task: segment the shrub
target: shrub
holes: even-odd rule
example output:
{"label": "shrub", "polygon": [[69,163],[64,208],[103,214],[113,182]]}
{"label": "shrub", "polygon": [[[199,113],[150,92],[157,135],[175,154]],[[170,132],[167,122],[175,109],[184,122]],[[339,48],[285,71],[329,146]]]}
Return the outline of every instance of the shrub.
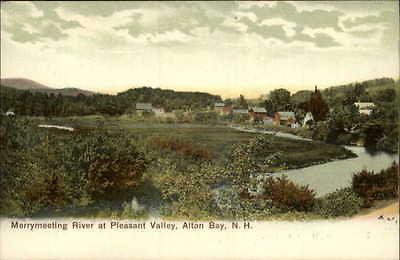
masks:
{"label": "shrub", "polygon": [[5,154],[1,153],[0,159],[1,186],[0,193],[2,200],[0,210],[1,214],[12,216],[31,216],[47,212],[62,211],[68,208],[72,210],[83,206],[87,206],[97,200],[114,200],[118,194],[120,199],[127,197],[141,181],[142,174],[145,170],[147,164],[142,153],[137,151],[134,141],[124,135],[111,135],[104,131],[78,132],[66,132],[54,130],[37,129],[35,123],[28,120],[24,122],[15,122],[11,124],[1,121],[0,128],[0,141]]}
{"label": "shrub", "polygon": [[175,164],[169,163],[171,164],[165,164],[161,172],[157,178],[154,178],[154,185],[160,190],[162,199],[163,201],[161,211],[163,215],[177,218],[196,219],[207,219],[215,215],[216,207],[213,198],[213,194],[211,189],[211,185],[213,181],[207,178],[209,167],[195,166],[189,166],[184,169],[177,169]]}
{"label": "shrub", "polygon": [[334,192],[328,194],[323,197],[316,200],[314,208],[314,212],[325,217],[351,216],[355,214],[359,211],[361,204],[361,200],[356,193],[351,190],[351,188],[342,188],[344,189],[339,189]]}
{"label": "shrub", "polygon": [[286,175],[281,177],[269,177],[265,180],[264,185],[264,191],[260,198],[271,201],[273,206],[279,209],[284,212],[291,211],[303,211],[307,212],[312,210],[314,204],[315,198],[315,192],[307,186],[301,186],[296,184],[289,180]]}
{"label": "shrub", "polygon": [[214,199],[218,208],[218,215],[226,219],[245,219],[249,220],[258,219],[262,219],[268,216],[270,216],[274,213],[278,213],[278,209],[273,206],[271,201],[254,198],[244,198],[243,195],[238,193],[240,189],[229,187],[223,187],[216,190]]}
{"label": "shrub", "polygon": [[374,201],[377,200],[389,199],[398,197],[399,169],[399,165],[394,162],[391,167],[381,171],[377,174],[371,171],[364,170],[354,175],[352,181],[352,188],[356,194],[358,194],[364,201],[364,207],[372,206]]}

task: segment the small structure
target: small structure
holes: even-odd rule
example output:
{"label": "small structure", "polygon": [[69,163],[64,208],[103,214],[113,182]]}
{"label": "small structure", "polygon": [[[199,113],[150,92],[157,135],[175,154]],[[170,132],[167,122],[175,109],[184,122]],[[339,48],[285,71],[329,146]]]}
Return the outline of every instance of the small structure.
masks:
{"label": "small structure", "polygon": [[297,122],[293,122],[295,123],[291,123],[290,126],[291,128],[295,129],[300,127],[301,125]]}
{"label": "small structure", "polygon": [[314,120],[313,116],[311,112],[307,112],[303,120],[303,125],[301,126],[306,127],[308,126],[314,122]]}
{"label": "small structure", "polygon": [[234,114],[248,114],[249,113],[248,109],[233,109],[232,112]]}
{"label": "small structure", "polygon": [[278,111],[280,112],[276,112],[274,116],[274,121],[275,125],[291,126],[292,124],[296,122],[295,116],[294,112],[290,111]]}
{"label": "small structure", "polygon": [[156,116],[163,116],[165,113],[164,108],[160,107],[159,108],[155,107],[154,108],[153,106],[152,111],[155,115]]}
{"label": "small structure", "polygon": [[231,115],[233,111],[233,109],[232,105],[225,105],[222,110],[222,114],[225,115]]}
{"label": "small structure", "polygon": [[12,111],[7,111],[5,114],[5,116],[10,117],[15,117],[15,113]]}
{"label": "small structure", "polygon": [[270,117],[266,117],[263,121],[264,125],[273,125],[274,123],[274,119]]}
{"label": "small structure", "polygon": [[360,114],[369,115],[370,115],[372,111],[375,106],[375,104],[371,102],[356,102],[353,104],[357,107]]}
{"label": "small structure", "polygon": [[222,114],[224,109],[225,105],[223,102],[218,102],[214,104],[214,109],[217,113]]}
{"label": "small structure", "polygon": [[136,113],[141,114],[144,112],[152,112],[153,110],[152,104],[150,103],[136,103]]}
{"label": "small structure", "polygon": [[268,117],[266,109],[261,107],[251,107],[248,112],[250,117],[250,121],[256,121],[254,122],[261,121],[262,121]]}

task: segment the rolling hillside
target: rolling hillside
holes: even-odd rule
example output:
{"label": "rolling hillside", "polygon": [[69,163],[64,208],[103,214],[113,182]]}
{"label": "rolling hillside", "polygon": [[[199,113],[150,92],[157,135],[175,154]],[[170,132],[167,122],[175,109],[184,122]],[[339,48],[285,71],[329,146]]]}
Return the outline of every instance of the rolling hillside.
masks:
{"label": "rolling hillside", "polygon": [[84,90],[77,88],[63,88],[59,89],[50,87],[29,79],[23,78],[3,78],[5,79],[1,79],[1,85],[4,86],[13,88],[21,90],[29,90],[33,92],[41,92],[50,94],[51,93],[55,94],[59,94],[67,96],[76,96],[79,94],[88,95],[92,95],[96,93],[90,91]]}

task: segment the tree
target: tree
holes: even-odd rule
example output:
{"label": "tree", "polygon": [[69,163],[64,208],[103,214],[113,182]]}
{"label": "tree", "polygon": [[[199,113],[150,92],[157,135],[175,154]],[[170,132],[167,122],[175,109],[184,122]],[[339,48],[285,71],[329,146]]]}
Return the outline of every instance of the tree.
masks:
{"label": "tree", "polygon": [[238,107],[241,108],[245,109],[248,108],[248,104],[244,96],[242,95],[240,95],[239,98],[238,103]]}
{"label": "tree", "polygon": [[276,112],[277,111],[284,111],[289,110],[291,106],[290,99],[290,93],[288,90],[281,88],[282,89],[277,89],[270,92],[269,95],[269,99],[272,105],[272,111]]}
{"label": "tree", "polygon": [[320,92],[315,85],[315,89],[314,93],[312,93],[308,102],[306,105],[306,110],[312,113],[315,121],[321,121],[325,120],[326,116],[329,112],[329,108],[326,102],[324,101]]}

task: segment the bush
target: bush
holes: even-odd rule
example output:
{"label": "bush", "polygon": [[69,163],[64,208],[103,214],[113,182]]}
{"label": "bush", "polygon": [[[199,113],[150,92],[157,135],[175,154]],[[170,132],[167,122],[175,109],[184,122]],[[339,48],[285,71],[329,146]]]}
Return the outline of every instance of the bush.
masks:
{"label": "bush", "polygon": [[223,187],[215,190],[215,201],[218,208],[218,215],[223,218],[228,219],[245,219],[249,220],[258,219],[263,219],[274,214],[275,213],[279,213],[279,209],[277,209],[273,206],[271,201],[254,198],[243,198],[242,194],[238,194],[238,188],[227,187]]}
{"label": "bush", "polygon": [[161,209],[162,215],[176,218],[195,219],[208,219],[215,216],[216,208],[211,187],[214,183],[214,178],[208,178],[209,173],[212,175],[213,170],[207,164],[186,166],[184,169],[178,169],[176,165],[166,160],[161,160],[162,167],[158,176],[154,176],[153,179],[155,187],[161,192],[161,196],[163,201]]}
{"label": "bush", "polygon": [[294,211],[302,211],[307,212],[312,210],[314,204],[315,198],[315,192],[307,186],[301,186],[296,184],[289,180],[286,175],[281,177],[269,177],[265,180],[264,185],[264,191],[260,198],[271,201],[273,206],[279,209],[283,212]]}
{"label": "bush", "polygon": [[0,141],[5,153],[1,153],[0,159],[1,189],[2,201],[0,211],[2,215],[13,216],[31,216],[46,212],[52,214],[56,211],[71,210],[99,201],[129,198],[141,180],[147,164],[142,153],[137,151],[134,140],[122,134],[111,135],[104,131],[76,132],[68,132],[50,129],[38,129],[32,121],[28,120],[24,122],[0,122]]}
{"label": "bush", "polygon": [[325,217],[351,216],[357,213],[359,210],[362,202],[355,192],[352,191],[351,188],[342,188],[344,189],[339,189],[332,193],[330,193],[321,198],[317,199],[315,203],[314,210],[315,213]]}
{"label": "bush", "polygon": [[352,188],[356,194],[358,194],[364,201],[364,207],[368,207],[372,206],[374,201],[377,200],[389,199],[398,197],[399,193],[398,187],[399,179],[399,165],[394,162],[391,167],[381,171],[380,173],[376,174],[372,171],[364,170],[354,175],[352,181]]}

